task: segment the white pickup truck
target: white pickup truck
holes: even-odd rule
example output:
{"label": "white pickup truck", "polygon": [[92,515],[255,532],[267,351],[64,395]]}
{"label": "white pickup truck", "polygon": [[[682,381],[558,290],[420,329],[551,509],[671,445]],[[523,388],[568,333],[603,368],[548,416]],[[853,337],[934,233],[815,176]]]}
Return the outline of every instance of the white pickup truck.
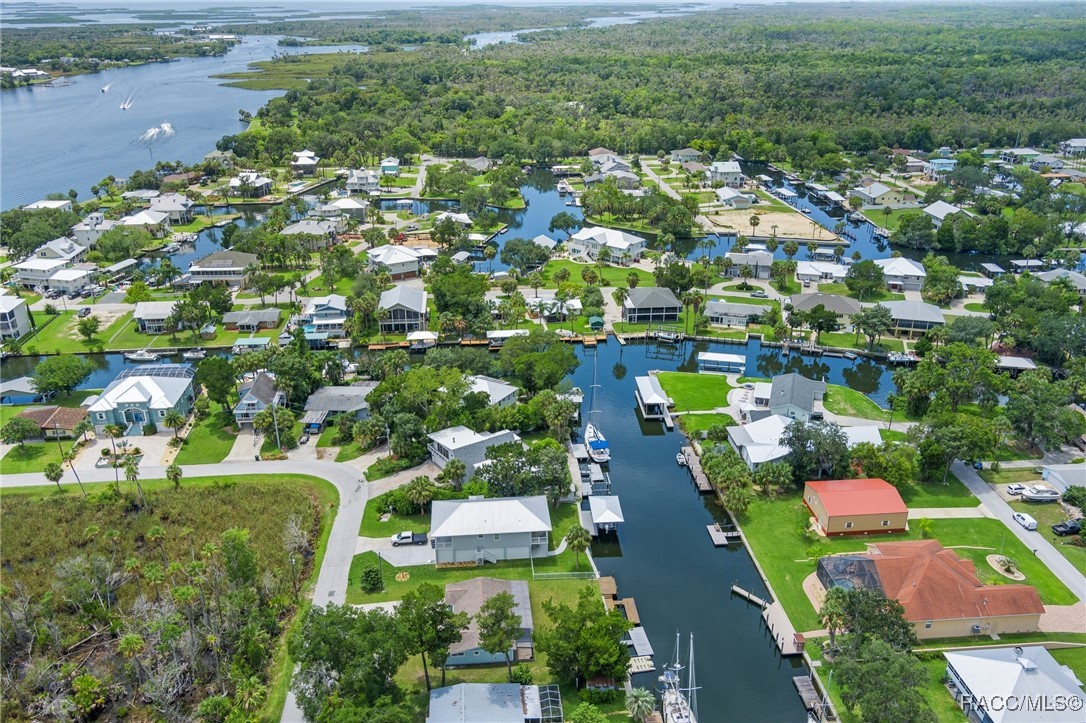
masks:
{"label": "white pickup truck", "polygon": [[392,536],[391,541],[393,547],[405,545],[424,545],[427,541],[427,533],[413,533],[409,531],[403,531]]}

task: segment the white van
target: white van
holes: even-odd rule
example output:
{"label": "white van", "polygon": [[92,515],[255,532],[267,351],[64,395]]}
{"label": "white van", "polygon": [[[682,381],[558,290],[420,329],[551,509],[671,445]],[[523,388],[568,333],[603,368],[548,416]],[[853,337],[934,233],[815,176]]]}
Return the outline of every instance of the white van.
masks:
{"label": "white van", "polygon": [[1031,516],[1027,514],[1019,512],[1013,513],[1013,519],[1028,530],[1036,530],[1038,525],[1037,521]]}

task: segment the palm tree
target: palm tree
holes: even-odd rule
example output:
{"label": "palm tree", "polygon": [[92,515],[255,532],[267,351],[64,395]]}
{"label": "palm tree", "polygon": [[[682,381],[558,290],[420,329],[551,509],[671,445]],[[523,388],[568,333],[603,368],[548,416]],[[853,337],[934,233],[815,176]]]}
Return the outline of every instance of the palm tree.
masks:
{"label": "palm tree", "polygon": [[82,436],[84,442],[88,441],[86,435],[91,431],[93,431],[94,427],[88,419],[85,418],[77,424],[73,430],[73,436],[77,438]]}
{"label": "palm tree", "polygon": [[756,229],[760,224],[760,220],[757,214],[750,216],[749,223],[752,232],[751,235],[753,236]]}
{"label": "palm tree", "polygon": [[637,288],[640,282],[640,277],[635,271],[631,271],[626,278],[627,284],[630,289]]}
{"label": "palm tree", "polygon": [[55,462],[51,462],[45,466],[44,473],[45,477],[50,481],[56,484],[58,488],[58,492],[63,491],[60,482],[63,475],[63,470],[61,466]]}
{"label": "palm tree", "polygon": [[488,244],[483,248],[483,257],[488,263],[488,270],[492,273],[493,260],[497,254],[497,248]]}
{"label": "palm tree", "polygon": [[390,316],[390,311],[386,308],[381,308],[377,310],[375,315],[380,327],[380,332],[383,340],[386,338],[386,329],[382,322],[386,321]]}
{"label": "palm tree", "polygon": [[565,536],[565,540],[569,548],[574,551],[577,567],[580,568],[579,559],[579,555],[583,552],[587,551],[591,543],[591,537],[588,531],[578,524],[573,526]]}
{"label": "palm tree", "polygon": [[544,283],[542,275],[537,271],[530,274],[526,280],[528,285],[533,289],[535,297],[538,298],[538,290]]}
{"label": "palm tree", "polygon": [[638,687],[631,690],[626,697],[626,705],[629,716],[640,723],[643,723],[655,709],[656,701],[654,694],[647,689]]}
{"label": "palm tree", "polygon": [[689,313],[686,313],[694,303],[695,295],[693,292],[688,292],[683,295],[681,299],[681,303],[684,308],[684,318],[685,322],[684,327],[685,331],[689,331]]}
{"label": "palm tree", "polygon": [[182,468],[175,463],[169,466],[166,470],[166,479],[174,484],[175,489],[179,489],[181,485],[181,481],[183,474]]}
{"label": "palm tree", "polygon": [[848,594],[845,588],[836,586],[828,590],[819,611],[819,619],[829,633],[831,650],[836,649],[836,633],[847,622],[845,613]]}
{"label": "palm tree", "polygon": [[186,417],[181,412],[174,408],[167,411],[163,419],[163,425],[174,430],[175,439],[178,437],[179,429],[184,427],[187,421]]}
{"label": "palm tree", "polygon": [[123,426],[115,424],[111,424],[104,427],[104,431],[109,435],[112,447],[112,452],[113,464],[115,471],[115,489],[118,494],[120,493],[119,478],[119,470],[117,466],[117,461],[116,440],[124,435],[126,430]]}
{"label": "palm tree", "polygon": [[139,482],[139,473],[138,464],[135,457],[127,454],[124,461],[124,467],[126,480],[135,484],[137,488],[137,492],[141,502],[141,507],[145,502],[142,487]]}
{"label": "palm tree", "polygon": [[433,498],[434,490],[434,486],[430,478],[424,475],[420,475],[412,479],[405,488],[405,492],[408,500],[425,512],[427,507]]}
{"label": "palm tree", "polygon": [[455,458],[450,458],[446,464],[440,475],[441,481],[453,484],[458,489],[461,487],[466,470],[464,462]]}

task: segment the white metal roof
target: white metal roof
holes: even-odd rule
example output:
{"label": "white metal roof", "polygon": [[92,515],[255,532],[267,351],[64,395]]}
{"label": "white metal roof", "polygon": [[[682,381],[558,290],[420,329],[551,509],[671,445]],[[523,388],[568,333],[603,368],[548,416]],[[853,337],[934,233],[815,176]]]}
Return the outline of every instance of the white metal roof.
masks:
{"label": "white metal roof", "polygon": [[638,392],[644,404],[661,404],[666,406],[670,400],[660,384],[658,379],[653,376],[637,376],[635,379]]}
{"label": "white metal roof", "polygon": [[605,524],[614,524],[624,522],[624,518],[618,496],[589,496],[589,503],[593,523],[598,525]]}
{"label": "white metal roof", "polygon": [[531,532],[549,532],[552,528],[546,496],[532,496],[528,497],[433,501],[431,516],[431,537],[446,537],[472,535],[486,535]]}

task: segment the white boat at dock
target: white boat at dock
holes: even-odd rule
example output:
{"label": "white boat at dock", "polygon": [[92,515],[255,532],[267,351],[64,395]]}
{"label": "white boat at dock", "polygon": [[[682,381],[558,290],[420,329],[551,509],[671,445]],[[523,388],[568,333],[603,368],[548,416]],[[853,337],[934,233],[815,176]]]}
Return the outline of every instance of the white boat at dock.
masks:
{"label": "white boat at dock", "polygon": [[146,363],[158,361],[159,355],[144,349],[134,352],[128,352],[122,355],[126,361],[137,363]]}
{"label": "white boat at dock", "polygon": [[197,361],[205,359],[207,354],[206,350],[201,348],[187,350],[181,354],[182,358],[191,361]]}
{"label": "white boat at dock", "polygon": [[587,451],[591,459],[596,463],[601,464],[609,462],[611,457],[608,442],[600,430],[591,423],[587,423],[585,431],[585,439]]}
{"label": "white boat at dock", "polygon": [[682,677],[683,667],[679,662],[679,634],[677,631],[675,661],[664,668],[664,673],[658,678],[663,686],[661,708],[664,723],[697,723],[696,691],[694,667],[693,634],[690,637],[689,662],[686,668],[688,677],[684,688]]}
{"label": "white boat at dock", "polygon": [[685,455],[680,452],[676,454],[676,460],[677,464],[681,467],[687,467],[687,461]]}

